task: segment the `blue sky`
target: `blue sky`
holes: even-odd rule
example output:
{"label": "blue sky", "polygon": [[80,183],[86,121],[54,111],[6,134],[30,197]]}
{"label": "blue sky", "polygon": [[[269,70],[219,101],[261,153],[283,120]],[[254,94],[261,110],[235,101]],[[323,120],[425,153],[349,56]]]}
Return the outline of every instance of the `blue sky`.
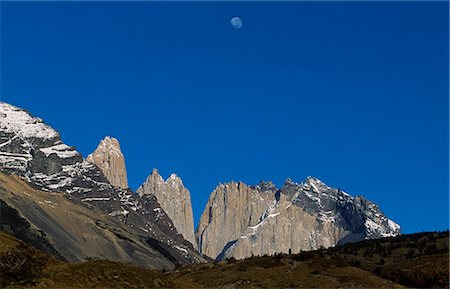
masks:
{"label": "blue sky", "polygon": [[[90,3],[86,2],[1,2],[1,100],[27,109],[58,130],[67,144],[76,146],[84,156],[93,151],[104,136],[111,135],[119,139],[125,156],[130,186],[135,190],[156,167],[164,177],[175,171],[191,192],[195,218],[198,219],[210,194],[218,183],[237,179],[255,185],[260,179],[273,180],[279,187],[287,177],[299,182],[312,175],[353,195],[363,195],[377,203],[388,216],[400,224],[404,233],[448,229],[449,190],[448,183],[448,86],[448,2],[442,2],[179,2]],[[233,15],[242,18],[243,27],[237,31],[229,24]]]}

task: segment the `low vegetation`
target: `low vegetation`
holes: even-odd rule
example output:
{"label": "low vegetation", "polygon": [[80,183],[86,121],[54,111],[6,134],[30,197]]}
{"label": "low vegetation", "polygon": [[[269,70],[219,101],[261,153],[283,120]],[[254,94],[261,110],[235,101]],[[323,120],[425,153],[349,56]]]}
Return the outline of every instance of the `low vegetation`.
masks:
{"label": "low vegetation", "polygon": [[296,254],[278,254],[274,256],[253,257],[243,260],[229,259],[225,261],[181,266],[169,271],[160,271],[140,268],[131,265],[103,260],[91,260],[78,264],[63,262],[29,246],[5,233],[0,231],[0,287],[71,288],[182,288],[216,287],[237,288],[272,287],[278,288],[285,287],[358,287],[401,288],[405,287],[448,288],[449,280],[449,255],[448,251],[449,231],[414,234],[376,240],[370,240],[324,249]]}

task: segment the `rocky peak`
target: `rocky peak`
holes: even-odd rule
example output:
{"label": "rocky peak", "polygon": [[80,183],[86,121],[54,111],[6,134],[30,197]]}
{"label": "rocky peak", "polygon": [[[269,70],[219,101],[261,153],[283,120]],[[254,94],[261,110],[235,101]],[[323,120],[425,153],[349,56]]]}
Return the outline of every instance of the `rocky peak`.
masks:
{"label": "rocky peak", "polygon": [[165,183],[175,187],[178,186],[183,186],[183,184],[182,179],[178,176],[176,174],[172,173],[169,177],[165,182]]}
{"label": "rocky peak", "polygon": [[281,189],[281,192],[288,195],[293,195],[297,193],[298,189],[297,184],[293,182],[290,178],[287,178],[284,183]]}
{"label": "rocky peak", "polygon": [[194,224],[190,194],[189,190],[184,185],[180,177],[175,174],[171,174],[165,181],[156,169],[153,169],[151,174],[144,183],[138,188],[137,193],[142,197],[146,195],[154,195],[157,199],[163,209],[168,215],[173,222],[175,227],[183,236],[187,240],[193,244],[195,244],[194,231]]}
{"label": "rocky peak", "polygon": [[313,190],[314,191],[318,193],[319,192],[324,192],[329,190],[330,188],[324,183],[320,180],[314,177],[309,176],[306,178],[306,182],[305,180],[304,185],[310,186]]}
{"label": "rocky peak", "polygon": [[86,160],[99,167],[110,183],[114,186],[116,186],[124,189],[128,188],[127,176],[124,157],[121,151],[120,146],[118,140],[112,137],[107,136],[100,142],[97,148],[93,153],[88,156]]}
{"label": "rocky peak", "polygon": [[151,173],[143,184],[143,185],[140,186],[136,192],[141,196],[145,194],[153,194],[153,192],[156,192],[161,191],[165,189],[165,182],[163,178],[159,173],[157,169],[154,168]]}
{"label": "rocky peak", "polygon": [[258,185],[254,186],[250,186],[253,188],[259,191],[276,191],[278,190],[274,183],[271,181],[267,181],[261,180]]}

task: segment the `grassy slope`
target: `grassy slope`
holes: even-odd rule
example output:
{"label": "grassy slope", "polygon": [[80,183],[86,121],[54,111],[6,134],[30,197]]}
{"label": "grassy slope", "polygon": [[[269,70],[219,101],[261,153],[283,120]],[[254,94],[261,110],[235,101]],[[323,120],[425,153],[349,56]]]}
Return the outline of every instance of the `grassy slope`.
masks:
{"label": "grassy slope", "polygon": [[256,257],[238,261],[232,259],[216,263],[197,264],[181,267],[167,272],[145,269],[126,264],[102,260],[92,260],[84,263],[72,264],[57,260],[31,247],[3,232],[0,232],[0,278],[2,286],[31,286],[43,288],[85,288],[89,287],[118,288],[153,288],[157,287],[184,288],[215,287],[238,288],[265,287],[347,287],[403,288],[403,286],[440,288],[448,286],[448,267],[449,263],[448,244],[448,232],[407,235],[395,238],[365,241],[353,244],[298,254]]}
{"label": "grassy slope", "polygon": [[0,231],[0,287],[10,286],[12,287],[33,286],[41,288],[80,288],[95,287],[110,288],[175,287],[174,283],[170,281],[166,275],[160,271],[141,268],[127,264],[103,260],[92,260],[82,263],[71,263],[60,261],[46,254],[27,245],[4,232]]}

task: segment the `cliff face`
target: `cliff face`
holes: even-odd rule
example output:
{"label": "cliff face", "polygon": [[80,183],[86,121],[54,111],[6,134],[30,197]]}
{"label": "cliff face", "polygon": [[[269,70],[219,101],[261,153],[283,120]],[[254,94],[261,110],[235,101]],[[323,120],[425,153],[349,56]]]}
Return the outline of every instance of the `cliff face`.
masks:
{"label": "cliff face", "polygon": [[220,184],[211,195],[204,211],[200,219],[196,235],[199,251],[208,256],[216,258],[229,243],[239,239],[244,231],[251,225],[257,224],[259,218],[270,205],[273,201],[274,192],[268,191],[260,194],[241,182],[232,182],[227,184]]}
{"label": "cliff face", "polygon": [[176,174],[172,174],[165,182],[161,176],[155,168],[151,174],[147,179],[142,186],[138,188],[137,192],[141,197],[150,194],[155,196],[163,209],[173,222],[176,229],[182,234],[185,239],[195,245],[193,214],[190,193],[183,184],[182,180]]}
{"label": "cliff face", "polygon": [[128,187],[128,183],[124,157],[121,151],[119,143],[117,139],[106,136],[100,143],[97,148],[93,153],[88,156],[86,160],[99,167],[105,176],[112,185],[125,189],[129,188]]}
{"label": "cliff face", "polygon": [[277,189],[271,182],[262,182],[257,186],[248,186],[242,183],[232,182],[224,185],[220,185],[214,190],[202,215],[196,233],[197,243],[199,251],[213,258],[222,259],[230,256],[240,259],[254,255],[273,254],[279,252],[289,253],[296,253],[302,250],[313,250],[322,247],[330,247],[339,243],[386,236],[394,236],[400,233],[400,227],[385,217],[376,205],[362,197],[352,197],[346,193],[329,187],[319,180],[310,177],[304,183],[298,184],[288,179],[281,189]]}

